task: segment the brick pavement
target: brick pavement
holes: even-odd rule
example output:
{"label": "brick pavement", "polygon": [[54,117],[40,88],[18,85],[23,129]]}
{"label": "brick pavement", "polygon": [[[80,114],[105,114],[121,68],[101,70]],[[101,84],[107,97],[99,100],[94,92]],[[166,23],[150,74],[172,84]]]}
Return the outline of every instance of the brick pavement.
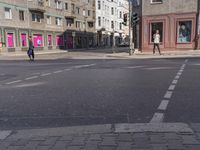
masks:
{"label": "brick pavement", "polygon": [[[165,132],[152,132],[148,131],[140,132],[115,132],[111,130],[104,132],[91,132],[67,133],[64,135],[58,135],[61,133],[51,135],[43,134],[41,129],[41,136],[23,136],[25,137],[19,136],[18,138],[17,134],[21,131],[16,131],[12,134],[4,139],[0,141],[0,150],[200,150],[200,124],[191,124],[190,127],[193,132],[183,132],[175,131],[169,132],[171,131]],[[29,131],[30,130],[26,130],[28,135]]]}

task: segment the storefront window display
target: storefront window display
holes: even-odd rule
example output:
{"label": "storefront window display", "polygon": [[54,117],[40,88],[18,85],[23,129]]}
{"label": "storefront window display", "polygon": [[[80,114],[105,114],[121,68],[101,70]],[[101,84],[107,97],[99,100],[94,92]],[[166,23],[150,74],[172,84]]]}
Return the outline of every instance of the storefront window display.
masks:
{"label": "storefront window display", "polygon": [[27,47],[27,34],[25,33],[21,33],[21,46],[23,47]]}
{"label": "storefront window display", "polygon": [[151,34],[151,38],[150,36],[151,40],[152,43],[154,41],[153,36],[155,34],[156,30],[159,30],[160,38],[160,42],[163,42],[163,22],[153,22],[155,23],[151,23],[151,32],[150,30]]}
{"label": "storefront window display", "polygon": [[33,42],[35,47],[38,47],[43,46],[43,38],[42,34],[33,34]]}
{"label": "storefront window display", "polygon": [[52,46],[52,35],[48,35],[48,46]]}
{"label": "storefront window display", "polygon": [[192,25],[192,21],[179,21],[177,25],[177,43],[187,43],[191,42],[191,35]]}
{"label": "storefront window display", "polygon": [[7,46],[10,48],[14,47],[14,33],[7,33]]}
{"label": "storefront window display", "polygon": [[63,46],[64,44],[63,36],[61,35],[57,35],[56,38],[56,42],[57,46]]}

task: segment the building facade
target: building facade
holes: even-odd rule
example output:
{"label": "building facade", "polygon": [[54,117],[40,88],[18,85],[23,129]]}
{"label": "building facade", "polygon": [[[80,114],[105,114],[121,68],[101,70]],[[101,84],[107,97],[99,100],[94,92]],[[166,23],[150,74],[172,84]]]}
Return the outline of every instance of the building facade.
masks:
{"label": "building facade", "polygon": [[157,29],[159,30],[161,37],[161,42],[160,46],[162,50],[191,49],[195,49],[198,44],[198,28],[197,30],[198,22],[198,0],[189,0],[191,1],[183,0],[136,0],[139,4],[138,6],[134,6],[133,10],[138,12],[140,18],[139,29],[137,32],[138,36],[136,42],[139,43],[138,47],[144,51],[152,50],[153,44],[153,35]]}
{"label": "building facade", "polygon": [[123,25],[123,16],[125,13],[127,14],[129,10],[128,1],[126,0],[97,0],[96,3],[96,23],[97,41],[97,45],[100,46],[113,46],[118,45],[124,41],[128,36],[128,26]]}
{"label": "building facade", "polygon": [[32,39],[36,50],[64,49],[81,48],[91,47],[95,45],[94,41],[95,35],[95,0],[0,0],[0,45],[4,51],[14,51],[27,50],[28,44],[28,36],[32,36]]}

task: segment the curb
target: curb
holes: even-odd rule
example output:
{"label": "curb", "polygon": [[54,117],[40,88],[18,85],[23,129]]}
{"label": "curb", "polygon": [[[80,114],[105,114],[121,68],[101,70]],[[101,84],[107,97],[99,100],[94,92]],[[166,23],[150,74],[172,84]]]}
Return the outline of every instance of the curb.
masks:
{"label": "curb", "polygon": [[89,134],[93,134],[114,133],[140,133],[144,132],[165,133],[179,133],[190,134],[194,134],[194,132],[192,128],[187,124],[183,123],[139,123],[129,124],[125,123],[127,124],[117,124],[111,125],[113,124],[96,125],[80,126],[68,127],[52,128],[32,129],[28,129],[12,131],[1,131],[0,134],[0,139],[4,139],[8,137],[9,135],[9,139],[17,139],[21,138],[23,139],[36,137],[55,136],[62,136],[80,134],[78,135]]}

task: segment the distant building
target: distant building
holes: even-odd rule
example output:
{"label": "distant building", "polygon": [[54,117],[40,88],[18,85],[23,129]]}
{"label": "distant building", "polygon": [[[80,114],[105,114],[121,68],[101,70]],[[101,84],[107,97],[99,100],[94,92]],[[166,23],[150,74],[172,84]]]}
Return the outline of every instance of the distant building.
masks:
{"label": "distant building", "polygon": [[[96,0],[96,21],[97,41],[97,45],[100,46],[107,46],[118,45],[125,40],[125,39],[128,35],[128,26],[124,26],[123,23],[123,16],[125,13],[127,14],[129,10],[128,1],[126,0]],[[115,39],[115,41],[112,40]]]}
{"label": "distant building", "polygon": [[139,13],[140,19],[140,23],[138,24],[135,42],[138,43],[139,48],[144,51],[152,50],[153,42],[153,35],[157,29],[160,31],[161,39],[161,48],[165,50],[188,49],[193,49],[197,47],[198,43],[198,35],[200,30],[198,28],[198,0],[142,0],[135,0],[139,4],[132,9]]}
{"label": "distant building", "polygon": [[81,0],[14,0],[10,1],[6,0],[0,0],[0,45],[3,44],[3,51],[16,51],[27,50],[28,44],[28,36],[32,36],[33,42],[36,50],[59,49],[85,48],[95,46],[95,0],[89,0],[85,1]]}

